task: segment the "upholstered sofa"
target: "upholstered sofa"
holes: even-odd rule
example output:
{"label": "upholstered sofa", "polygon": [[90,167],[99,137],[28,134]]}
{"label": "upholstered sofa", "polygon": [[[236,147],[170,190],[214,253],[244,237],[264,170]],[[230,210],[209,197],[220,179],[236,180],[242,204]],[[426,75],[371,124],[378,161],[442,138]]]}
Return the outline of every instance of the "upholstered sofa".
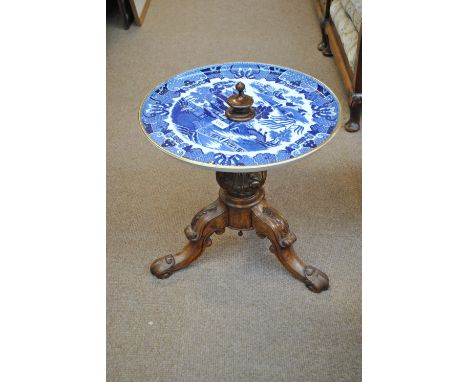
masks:
{"label": "upholstered sofa", "polygon": [[324,56],[334,56],[345,86],[349,96],[348,101],[350,109],[350,119],[344,124],[347,131],[354,132],[360,130],[362,102],[362,0],[314,0],[317,12],[321,22],[322,39],[317,48],[321,50]]}

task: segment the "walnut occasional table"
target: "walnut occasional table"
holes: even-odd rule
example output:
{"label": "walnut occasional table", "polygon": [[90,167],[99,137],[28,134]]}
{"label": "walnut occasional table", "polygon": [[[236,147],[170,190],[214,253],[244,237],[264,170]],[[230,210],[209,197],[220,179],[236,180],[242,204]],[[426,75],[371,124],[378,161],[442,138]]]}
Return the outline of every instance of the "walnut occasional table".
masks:
{"label": "walnut occasional table", "polygon": [[224,233],[226,227],[238,230],[241,237],[243,230],[254,230],[262,238],[267,237],[271,242],[270,250],[290,273],[305,284],[313,292],[321,292],[329,287],[328,275],[310,265],[306,265],[296,254],[293,247],[296,237],[281,214],[267,203],[263,187],[266,179],[268,168],[290,164],[309,155],[328,142],[337,131],[340,114],[340,104],[333,92],[325,85],[311,76],[291,69],[267,64],[236,62],[208,66],[181,73],[155,88],[144,100],[139,111],[140,124],[145,134],[153,144],[167,154],[187,163],[215,170],[220,190],[218,199],[197,213],[184,231],[188,242],[179,253],[158,258],[151,264],[151,273],[161,279],[165,279],[197,259],[211,243],[211,235]]}

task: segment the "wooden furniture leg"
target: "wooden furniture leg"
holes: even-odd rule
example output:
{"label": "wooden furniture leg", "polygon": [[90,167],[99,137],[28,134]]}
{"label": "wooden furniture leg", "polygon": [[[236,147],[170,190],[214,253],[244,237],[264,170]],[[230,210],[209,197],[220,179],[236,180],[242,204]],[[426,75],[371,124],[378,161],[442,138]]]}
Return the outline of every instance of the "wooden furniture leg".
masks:
{"label": "wooden furniture leg", "polygon": [[292,246],[296,239],[296,235],[289,230],[289,226],[287,222],[276,209],[269,206],[267,202],[264,200],[252,208],[252,222],[258,236],[262,238],[267,237],[271,242],[270,251],[275,254],[278,259],[291,275],[305,283],[306,287],[312,291],[318,293],[327,289],[329,285],[329,280],[327,275],[313,266],[307,265],[297,256]]}
{"label": "wooden furniture leg", "polygon": [[292,246],[297,237],[290,230],[287,222],[278,211],[268,205],[264,197],[265,193],[263,187],[266,177],[266,171],[253,173],[232,173],[216,172],[216,179],[221,188],[218,200],[196,214],[191,223],[185,230],[185,234],[189,241],[182,251],[174,255],[169,255],[156,259],[151,266],[151,272],[157,277],[163,279],[169,277],[176,271],[185,267],[198,258],[211,243],[210,236],[214,233],[220,234],[228,227],[239,231],[239,235],[243,235],[241,231],[254,229],[261,238],[268,237],[271,242],[270,250],[293,276],[303,282],[310,291],[319,293],[329,288],[329,280],[327,275],[313,266],[307,265],[297,256]]}
{"label": "wooden furniture leg", "polygon": [[354,133],[360,130],[361,126],[362,101],[362,97],[361,93],[353,93],[349,99],[349,120],[345,123],[344,127],[347,132]]}
{"label": "wooden furniture leg", "polygon": [[125,29],[129,29],[131,24],[132,23],[134,19],[130,5],[128,0],[117,0],[117,5],[118,3],[119,10],[123,18],[124,23],[124,27]]}
{"label": "wooden furniture leg", "polygon": [[323,55],[329,57],[333,56],[330,46],[328,35],[327,36],[326,29],[327,25],[329,25],[330,21],[330,8],[331,0],[327,0],[326,8],[325,9],[324,13],[324,17],[320,25],[322,36],[322,41],[319,43],[317,48],[321,51]]}
{"label": "wooden furniture leg", "polygon": [[212,242],[210,236],[214,233],[220,234],[223,233],[227,224],[228,210],[222,201],[218,200],[197,213],[194,217],[190,225],[187,226],[184,231],[186,236],[189,241],[181,251],[175,255],[168,255],[154,260],[150,268],[152,274],[158,278],[163,279],[170,277],[175,272],[187,266],[195,260],[202,254],[206,247],[210,246]]}
{"label": "wooden furniture leg", "polygon": [[362,95],[362,27],[359,31],[357,50],[358,56],[353,68],[351,67],[344,48],[330,14],[331,0],[327,0],[324,8],[319,0],[315,1],[317,13],[320,21],[320,26],[322,35],[322,39],[317,48],[326,56],[334,56],[337,67],[343,80],[343,82],[349,96],[348,101],[350,112],[350,118],[344,125],[345,130],[349,132],[356,132],[360,130],[361,125]]}
{"label": "wooden furniture leg", "polygon": [[351,132],[356,132],[360,130],[362,107],[362,54],[361,31],[360,33],[358,59],[357,65],[355,70],[356,74],[354,80],[354,91],[349,98],[350,114],[350,119],[346,122],[344,126],[346,131]]}

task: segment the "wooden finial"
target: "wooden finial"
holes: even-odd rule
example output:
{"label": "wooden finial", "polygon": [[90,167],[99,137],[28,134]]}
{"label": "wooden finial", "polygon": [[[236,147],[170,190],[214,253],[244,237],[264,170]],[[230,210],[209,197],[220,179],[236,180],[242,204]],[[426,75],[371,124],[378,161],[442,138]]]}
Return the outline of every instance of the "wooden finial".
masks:
{"label": "wooden finial", "polygon": [[236,83],[236,89],[239,93],[233,95],[228,98],[227,102],[229,107],[225,112],[226,117],[233,121],[244,122],[254,118],[255,113],[252,107],[253,103],[253,98],[245,94],[244,95],[245,85],[241,82]]}

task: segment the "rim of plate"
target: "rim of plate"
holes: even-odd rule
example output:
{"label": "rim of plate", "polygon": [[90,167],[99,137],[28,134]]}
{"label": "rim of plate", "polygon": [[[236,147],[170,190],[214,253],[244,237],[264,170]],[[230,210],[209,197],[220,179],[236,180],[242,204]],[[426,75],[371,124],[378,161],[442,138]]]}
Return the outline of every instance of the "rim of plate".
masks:
{"label": "rim of plate", "polygon": [[[318,79],[301,71],[278,65],[258,62],[240,61],[242,62],[236,62],[216,63],[202,66],[185,71],[170,77],[151,89],[146,95],[140,105],[138,112],[138,119],[141,130],[147,139],[155,146],[166,154],[181,161],[189,163],[198,166],[218,171],[233,172],[248,172],[251,170],[261,171],[269,168],[282,166],[284,164],[300,160],[317,151],[331,141],[340,129],[341,125],[342,110],[340,101],[334,92],[328,86]],[[141,121],[141,109],[151,93],[173,78],[199,71],[202,69],[220,65],[232,65],[234,64],[246,64],[271,66],[284,69],[304,75],[313,79],[318,83],[325,87],[335,98],[339,106],[337,122],[333,131],[323,143],[309,151],[292,158],[287,159],[266,164],[247,166],[225,165],[220,165],[188,159],[173,153],[165,149],[154,141],[149,135],[144,128]]]}

